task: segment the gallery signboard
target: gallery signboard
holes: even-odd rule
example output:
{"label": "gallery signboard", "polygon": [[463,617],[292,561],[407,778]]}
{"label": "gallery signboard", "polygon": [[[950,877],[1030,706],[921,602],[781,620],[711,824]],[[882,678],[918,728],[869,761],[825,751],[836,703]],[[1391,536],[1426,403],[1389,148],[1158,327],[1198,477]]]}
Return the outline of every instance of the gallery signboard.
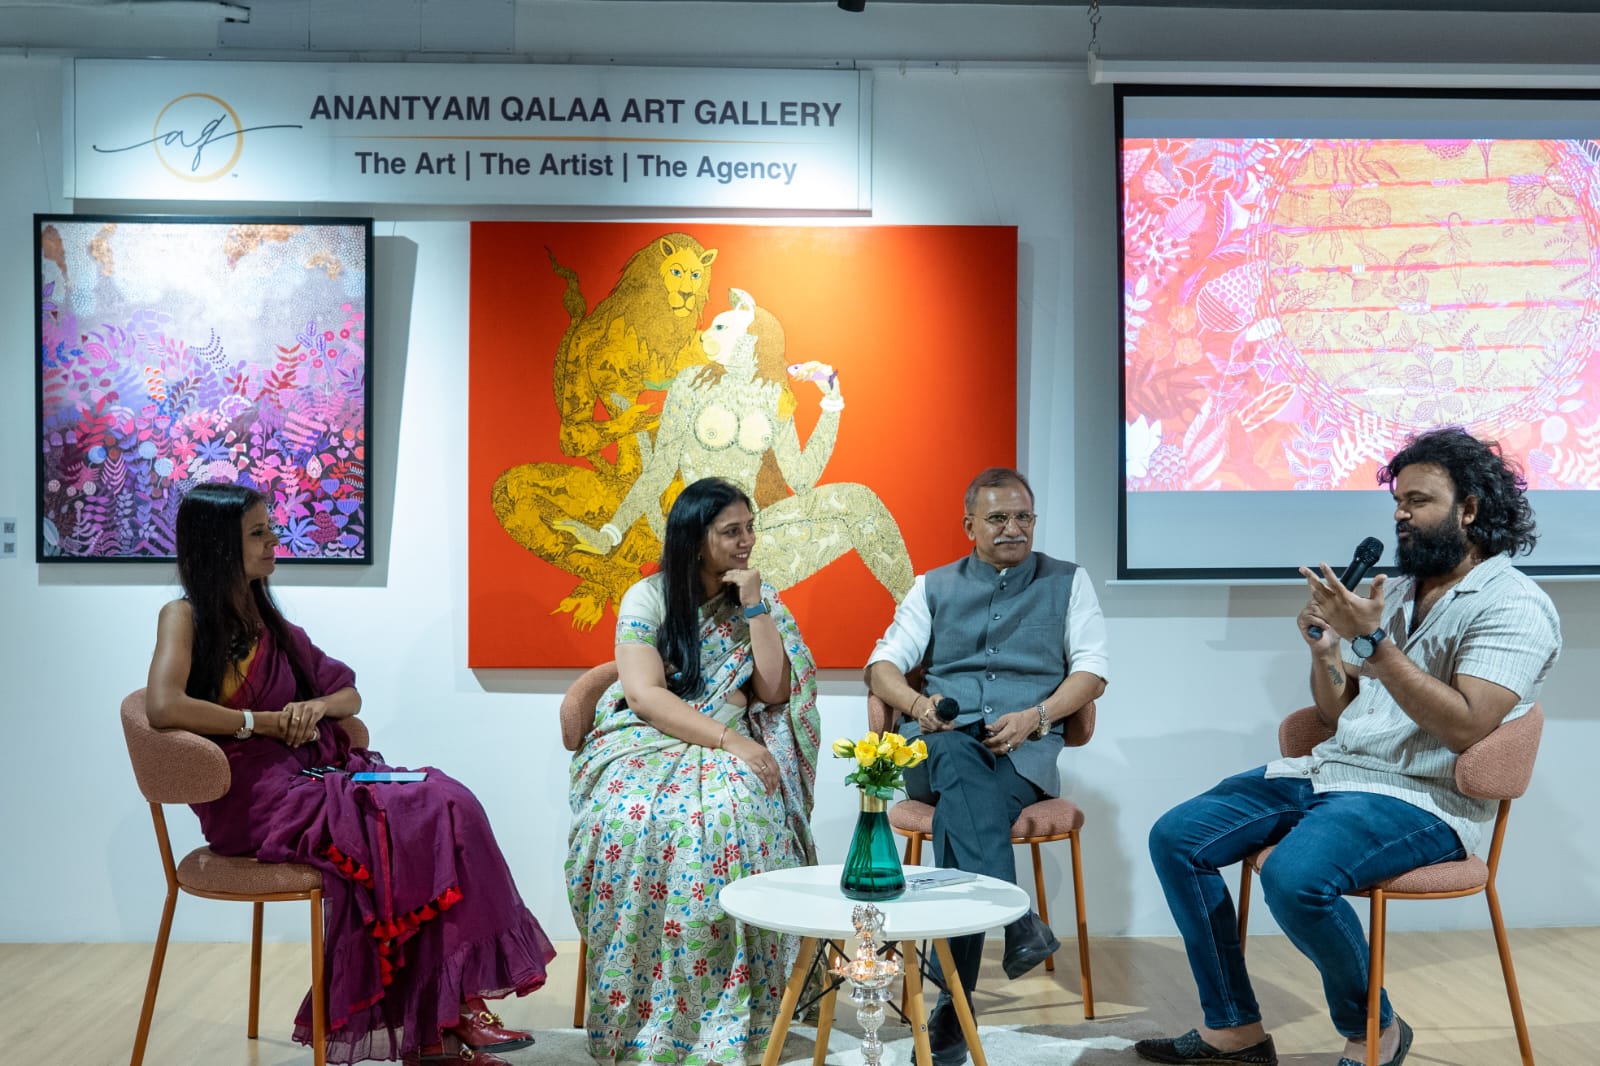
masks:
{"label": "gallery signboard", "polygon": [[77,59],[69,64],[65,196],[86,199],[439,204],[508,204],[861,212],[870,210],[871,81],[863,72],[831,70],[748,70],[543,65],[242,63]]}

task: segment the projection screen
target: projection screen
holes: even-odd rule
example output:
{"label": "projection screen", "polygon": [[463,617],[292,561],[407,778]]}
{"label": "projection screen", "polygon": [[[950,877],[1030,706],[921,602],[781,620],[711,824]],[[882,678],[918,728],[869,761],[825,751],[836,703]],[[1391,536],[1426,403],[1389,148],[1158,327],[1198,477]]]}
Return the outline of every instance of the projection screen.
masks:
{"label": "projection screen", "polygon": [[1123,425],[1118,575],[1122,578],[1280,578],[1322,558],[1340,567],[1363,536],[1376,535],[1393,551],[1392,505],[1375,472],[1414,432],[1451,424],[1500,443],[1525,472],[1541,535],[1537,550],[1517,563],[1532,573],[1600,573],[1600,359],[1595,359],[1600,291],[1600,95],[1186,89],[1124,85],[1117,88]]}

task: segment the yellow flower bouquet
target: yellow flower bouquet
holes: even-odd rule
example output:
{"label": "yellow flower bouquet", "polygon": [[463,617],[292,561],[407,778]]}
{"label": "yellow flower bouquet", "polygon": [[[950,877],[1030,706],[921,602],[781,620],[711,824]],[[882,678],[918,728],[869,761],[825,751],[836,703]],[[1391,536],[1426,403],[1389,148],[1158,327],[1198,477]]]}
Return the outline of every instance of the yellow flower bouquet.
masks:
{"label": "yellow flower bouquet", "polygon": [[895,790],[904,790],[904,770],[925,761],[928,753],[924,740],[919,738],[908,744],[902,736],[893,732],[878,733],[868,732],[861,739],[840,738],[833,743],[832,750],[835,757],[855,760],[857,766],[845,779],[845,783],[856,785],[864,794],[886,801],[892,799]]}
{"label": "yellow flower bouquet", "polygon": [[859,815],[839,881],[842,895],[854,900],[879,901],[896,898],[905,891],[904,877],[886,811],[895,791],[905,789],[904,771],[928,759],[927,745],[921,737],[908,744],[900,734],[867,732],[861,739],[840,738],[831,745],[835,757],[854,760],[855,766],[844,781],[859,787]]}

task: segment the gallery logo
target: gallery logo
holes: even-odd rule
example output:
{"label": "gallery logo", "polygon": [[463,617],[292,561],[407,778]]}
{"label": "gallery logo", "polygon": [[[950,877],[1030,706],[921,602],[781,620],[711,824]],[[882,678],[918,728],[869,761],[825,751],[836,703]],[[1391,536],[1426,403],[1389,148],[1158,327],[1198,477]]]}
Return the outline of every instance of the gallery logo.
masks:
{"label": "gallery logo", "polygon": [[161,108],[155,119],[152,138],[113,149],[92,145],[94,151],[108,154],[128,151],[150,145],[162,167],[175,177],[190,183],[209,183],[232,173],[243,152],[245,133],[274,129],[300,129],[299,124],[282,124],[245,127],[235,109],[221,97],[197,91],[176,97]]}

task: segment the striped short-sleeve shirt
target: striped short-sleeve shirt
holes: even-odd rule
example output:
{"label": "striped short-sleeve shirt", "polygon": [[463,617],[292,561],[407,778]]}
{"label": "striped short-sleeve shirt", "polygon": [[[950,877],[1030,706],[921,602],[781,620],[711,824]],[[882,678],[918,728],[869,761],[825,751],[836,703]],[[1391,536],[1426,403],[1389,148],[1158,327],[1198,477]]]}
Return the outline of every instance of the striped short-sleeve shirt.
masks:
{"label": "striped short-sleeve shirt", "polygon": [[[1548,596],[1534,582],[1513,567],[1507,555],[1497,555],[1479,564],[1433,605],[1419,627],[1414,625],[1416,585],[1404,577],[1387,583],[1385,631],[1419,668],[1449,685],[1458,674],[1480,678],[1517,693],[1518,701],[1506,720],[1522,715],[1536,700],[1541,686],[1561,647],[1560,621]],[[1309,778],[1316,792],[1350,790],[1394,796],[1433,813],[1455,830],[1469,854],[1478,847],[1482,823],[1493,816],[1494,803],[1466,797],[1455,789],[1455,754],[1440,740],[1422,730],[1346,647],[1345,662],[1362,672],[1358,695],[1340,717],[1336,734],[1302,758],[1275,760],[1267,767],[1267,777],[1299,776]]]}

